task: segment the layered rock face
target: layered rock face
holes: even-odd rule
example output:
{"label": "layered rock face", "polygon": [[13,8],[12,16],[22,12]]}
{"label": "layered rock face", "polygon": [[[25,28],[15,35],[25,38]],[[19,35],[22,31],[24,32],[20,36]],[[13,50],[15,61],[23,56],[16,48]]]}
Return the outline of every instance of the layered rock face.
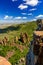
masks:
{"label": "layered rock face", "polygon": [[27,55],[26,60],[27,58],[26,65],[43,65],[43,20],[37,20],[38,29],[35,31],[34,31],[33,35],[33,39],[31,43],[29,44],[31,44],[30,51]]}

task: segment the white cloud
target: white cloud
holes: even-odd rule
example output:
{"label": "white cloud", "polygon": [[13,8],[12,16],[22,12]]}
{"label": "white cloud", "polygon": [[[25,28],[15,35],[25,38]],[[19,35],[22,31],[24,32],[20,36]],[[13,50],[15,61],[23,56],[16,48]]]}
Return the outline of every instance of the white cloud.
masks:
{"label": "white cloud", "polygon": [[26,15],[28,13],[22,13],[20,14]]}
{"label": "white cloud", "polygon": [[34,8],[32,9],[28,10],[30,11],[33,11],[38,9]]}
{"label": "white cloud", "polygon": [[33,19],[33,21],[36,21],[38,19]]}
{"label": "white cloud", "polygon": [[5,15],[4,17],[5,21],[7,19],[12,19],[14,17],[12,16]]}
{"label": "white cloud", "polygon": [[33,14],[31,13],[27,13],[29,14],[25,13],[20,13],[24,15],[29,15],[29,16]]}
{"label": "white cloud", "polygon": [[38,19],[35,18],[33,19],[29,20],[31,21],[36,21]]}
{"label": "white cloud", "polygon": [[35,6],[39,3],[41,3],[37,0],[22,0],[26,2],[25,4],[32,6]]}
{"label": "white cloud", "polygon": [[8,18],[8,15],[7,15],[3,18],[6,19]]}
{"label": "white cloud", "polygon": [[28,14],[29,16],[33,14],[31,13]]}
{"label": "white cloud", "polygon": [[17,17],[13,18],[15,19],[21,19],[21,17],[19,16]]}
{"label": "white cloud", "polygon": [[27,17],[23,17],[17,16],[19,17],[14,17],[14,20],[18,20],[27,19]]}
{"label": "white cloud", "polygon": [[18,0],[12,0],[12,2],[16,1]]}
{"label": "white cloud", "polygon": [[27,17],[23,17],[23,19],[27,19]]}
{"label": "white cloud", "polygon": [[20,8],[22,10],[28,8],[28,6],[26,5],[20,4],[18,8]]}
{"label": "white cloud", "polygon": [[43,18],[43,15],[41,14],[35,17],[38,19],[39,18]]}
{"label": "white cloud", "polygon": [[3,19],[6,20],[18,20],[27,19],[27,17],[23,17],[19,16],[16,17],[5,15]]}

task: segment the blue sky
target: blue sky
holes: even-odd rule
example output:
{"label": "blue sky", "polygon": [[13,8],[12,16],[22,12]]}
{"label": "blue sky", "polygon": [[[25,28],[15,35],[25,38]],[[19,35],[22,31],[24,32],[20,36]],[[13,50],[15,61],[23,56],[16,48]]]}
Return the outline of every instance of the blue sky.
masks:
{"label": "blue sky", "polygon": [[42,18],[43,20],[43,0],[0,0],[0,21],[1,23],[10,22],[17,22],[17,23],[25,21],[23,22],[28,21],[39,19]]}

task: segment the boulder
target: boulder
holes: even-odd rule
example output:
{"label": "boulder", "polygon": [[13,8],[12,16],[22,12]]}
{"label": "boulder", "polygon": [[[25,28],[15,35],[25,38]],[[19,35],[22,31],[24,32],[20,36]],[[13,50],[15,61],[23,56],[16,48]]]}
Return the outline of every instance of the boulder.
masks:
{"label": "boulder", "polygon": [[10,65],[12,64],[5,59],[5,58],[0,56],[0,65]]}

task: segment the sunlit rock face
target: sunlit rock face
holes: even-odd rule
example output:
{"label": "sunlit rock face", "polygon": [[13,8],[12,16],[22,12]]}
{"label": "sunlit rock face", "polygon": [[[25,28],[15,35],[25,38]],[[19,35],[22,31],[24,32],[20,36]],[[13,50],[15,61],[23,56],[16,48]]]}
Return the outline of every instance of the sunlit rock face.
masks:
{"label": "sunlit rock face", "polygon": [[38,26],[37,30],[33,32],[33,39],[31,43],[30,41],[30,50],[26,57],[26,65],[43,65],[43,20],[39,19],[41,20],[37,20],[37,24]]}
{"label": "sunlit rock face", "polygon": [[11,65],[10,62],[8,62],[5,58],[0,56],[0,65]]}

